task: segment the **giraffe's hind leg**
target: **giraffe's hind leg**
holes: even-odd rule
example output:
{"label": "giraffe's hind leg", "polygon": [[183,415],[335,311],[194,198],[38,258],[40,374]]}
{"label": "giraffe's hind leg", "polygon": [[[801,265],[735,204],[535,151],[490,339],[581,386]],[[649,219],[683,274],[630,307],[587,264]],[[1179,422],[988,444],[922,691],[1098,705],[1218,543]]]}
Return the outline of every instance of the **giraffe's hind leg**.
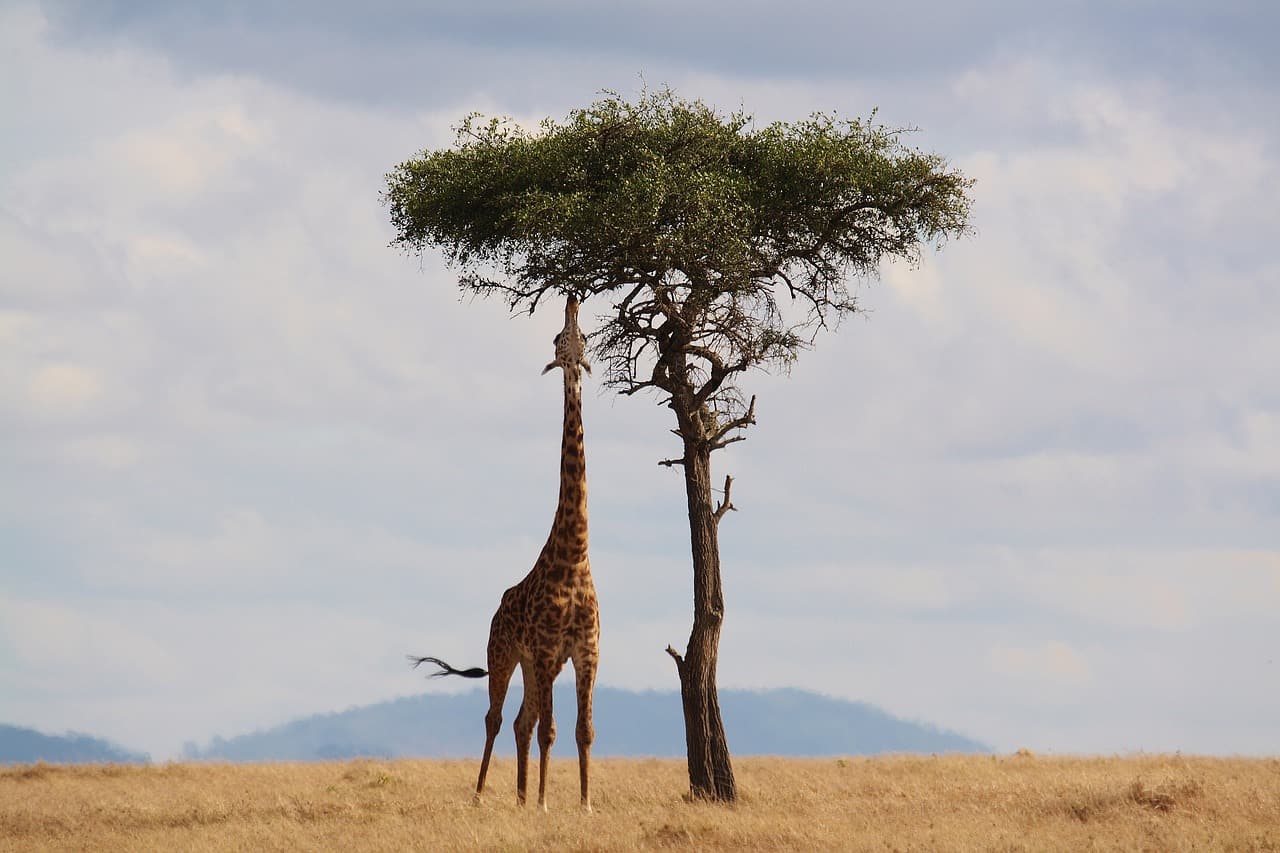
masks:
{"label": "giraffe's hind leg", "polygon": [[581,802],[581,807],[588,812],[592,810],[589,785],[590,752],[594,737],[592,714],[593,689],[597,666],[597,662],[594,656],[583,656],[583,659],[574,658],[574,665],[577,705],[576,740],[578,749]]}
{"label": "giraffe's hind leg", "polygon": [[496,737],[501,727],[503,706],[515,665],[514,660],[495,654],[491,648],[489,658],[489,689],[490,707],[485,716],[486,740],[474,798],[476,803],[479,803],[483,793],[485,782]]}
{"label": "giraffe's hind leg", "polygon": [[521,663],[523,686],[523,700],[514,724],[517,759],[517,801],[522,807],[526,801],[529,756],[533,731],[538,719],[538,709],[535,701],[533,668],[525,663]]}
{"label": "giraffe's hind leg", "polygon": [[538,714],[538,741],[540,749],[538,806],[546,812],[546,785],[551,747],[554,742],[556,734],[552,705],[553,684],[558,668],[545,667],[535,667],[535,686],[533,694]]}

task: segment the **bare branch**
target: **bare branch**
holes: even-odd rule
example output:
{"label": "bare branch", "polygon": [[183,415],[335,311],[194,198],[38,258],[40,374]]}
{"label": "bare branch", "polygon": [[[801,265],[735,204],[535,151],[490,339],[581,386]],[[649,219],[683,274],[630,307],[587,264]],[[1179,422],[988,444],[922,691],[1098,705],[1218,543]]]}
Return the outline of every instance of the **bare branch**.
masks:
{"label": "bare branch", "polygon": [[674,458],[672,459],[659,460],[657,464],[660,466],[671,467],[678,465],[686,465],[686,458]]}
{"label": "bare branch", "polygon": [[709,445],[711,451],[721,449],[733,443],[734,443],[746,440],[746,435],[737,435],[717,442],[713,442]]}
{"label": "bare branch", "polygon": [[710,438],[711,445],[714,450],[736,441],[743,440],[744,436],[738,436],[727,439],[723,438],[735,429],[743,429],[756,423],[755,410],[756,398],[753,394],[747,409],[744,414],[722,425]]}
{"label": "bare branch", "polygon": [[685,353],[704,359],[711,364],[712,372],[721,372],[725,371],[724,363],[720,355],[713,350],[704,346],[690,345],[684,348]]}
{"label": "bare branch", "polygon": [[619,390],[618,393],[625,396],[631,396],[646,388],[653,387],[661,387],[651,380],[647,380],[642,382],[637,382]]}
{"label": "bare branch", "polygon": [[722,500],[715,510],[713,516],[717,523],[730,510],[736,511],[737,508],[732,504],[730,493],[732,481],[732,477],[726,474]]}
{"label": "bare branch", "polygon": [[673,659],[677,668],[678,675],[680,675],[682,683],[685,663],[681,655],[676,651],[674,647],[669,644],[665,650]]}

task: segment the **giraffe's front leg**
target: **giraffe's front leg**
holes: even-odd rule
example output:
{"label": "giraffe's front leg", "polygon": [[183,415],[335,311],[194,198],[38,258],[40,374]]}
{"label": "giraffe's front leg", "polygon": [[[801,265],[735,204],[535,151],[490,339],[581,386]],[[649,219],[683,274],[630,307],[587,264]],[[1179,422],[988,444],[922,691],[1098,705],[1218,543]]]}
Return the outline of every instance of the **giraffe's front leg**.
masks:
{"label": "giraffe's front leg", "polygon": [[517,756],[517,801],[519,806],[525,806],[526,800],[528,766],[533,730],[538,719],[537,706],[532,688],[533,678],[529,667],[522,664],[522,669],[524,684],[524,693],[520,710],[515,720],[514,726]]}
{"label": "giraffe's front leg", "polygon": [[546,785],[551,747],[555,740],[556,732],[552,709],[552,689],[554,674],[540,673],[535,694],[537,700],[538,716],[538,739],[540,750],[538,806],[545,812],[547,808],[546,797]]}
{"label": "giraffe's front leg", "polygon": [[581,806],[587,813],[592,811],[589,782],[590,752],[594,737],[592,713],[593,687],[596,673],[597,663],[595,657],[585,657],[582,659],[574,658],[577,705],[576,741],[578,749],[580,782]]}

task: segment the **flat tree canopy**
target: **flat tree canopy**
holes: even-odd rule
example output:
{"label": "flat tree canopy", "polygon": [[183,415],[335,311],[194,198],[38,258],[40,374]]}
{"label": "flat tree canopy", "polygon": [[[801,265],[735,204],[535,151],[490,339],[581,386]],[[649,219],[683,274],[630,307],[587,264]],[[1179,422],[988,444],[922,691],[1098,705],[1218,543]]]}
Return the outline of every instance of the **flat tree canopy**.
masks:
{"label": "flat tree canopy", "polygon": [[713,505],[709,454],[742,437],[741,430],[755,422],[754,404],[738,388],[742,373],[751,368],[787,368],[819,332],[858,308],[850,280],[875,275],[884,258],[918,262],[924,247],[968,232],[971,181],[939,156],[905,146],[902,132],[865,120],[817,114],[804,121],[756,126],[746,113],[724,114],[664,90],[644,93],[632,103],[611,92],[590,106],[529,131],[509,121],[471,116],[459,127],[455,145],[408,160],[388,175],[386,197],[397,236],[393,244],[412,251],[438,246],[461,272],[464,290],[504,297],[513,310],[533,312],[547,291],[608,300],[607,320],[590,340],[608,385],[627,395],[653,387],[674,412],[682,453],[661,463],[684,467],[694,569],[694,626],[684,657],[669,647],[681,680],[693,794],[732,801],[735,789],[715,692],[715,666],[723,611],[717,529],[730,504],[728,477],[720,505]]}

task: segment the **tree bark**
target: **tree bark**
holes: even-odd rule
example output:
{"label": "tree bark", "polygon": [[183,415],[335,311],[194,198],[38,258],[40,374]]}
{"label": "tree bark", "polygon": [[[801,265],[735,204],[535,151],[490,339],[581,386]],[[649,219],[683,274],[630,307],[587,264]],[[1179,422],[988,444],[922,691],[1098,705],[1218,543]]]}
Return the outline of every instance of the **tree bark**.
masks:
{"label": "tree bark", "polygon": [[[667,649],[675,661],[680,680],[685,724],[690,793],[693,798],[731,802],[737,800],[736,786],[718,701],[716,675],[719,642],[724,612],[718,544],[718,521],[723,512],[713,508],[710,467],[710,450],[704,445],[687,445],[684,466],[689,514],[694,580],[694,618],[686,653],[683,658],[672,648]],[[729,507],[727,494],[723,507]]]}

